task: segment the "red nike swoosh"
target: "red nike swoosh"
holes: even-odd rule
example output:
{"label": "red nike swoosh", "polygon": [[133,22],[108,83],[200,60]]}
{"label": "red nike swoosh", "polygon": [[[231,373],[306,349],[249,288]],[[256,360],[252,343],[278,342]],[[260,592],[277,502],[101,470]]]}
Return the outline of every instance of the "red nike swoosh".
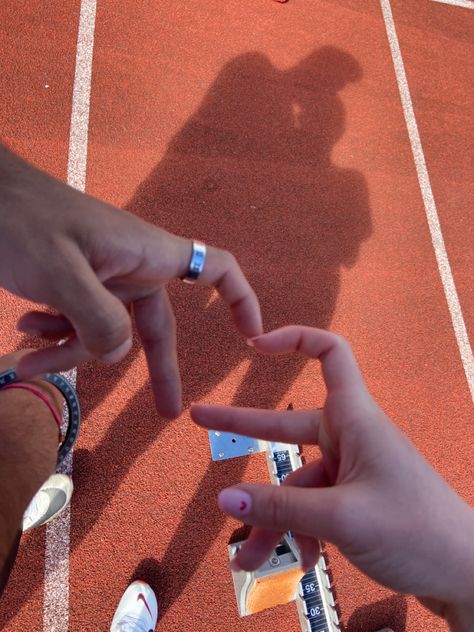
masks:
{"label": "red nike swoosh", "polygon": [[139,593],[138,597],[137,595],[137,601],[142,600],[144,603],[149,613],[151,618],[153,619],[153,616],[145,598],[143,594],[142,593]]}

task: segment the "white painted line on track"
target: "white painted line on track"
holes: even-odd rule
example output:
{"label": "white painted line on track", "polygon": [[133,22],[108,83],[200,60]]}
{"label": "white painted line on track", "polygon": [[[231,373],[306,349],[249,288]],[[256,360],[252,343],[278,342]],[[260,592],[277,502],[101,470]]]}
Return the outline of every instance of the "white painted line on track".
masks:
{"label": "white painted line on track", "polygon": [[[69,608],[69,562],[70,540],[70,504],[65,511],[46,527],[45,556],[45,573],[43,619],[43,627],[46,632],[59,632],[68,630]],[[57,471],[72,476],[72,451],[71,451]],[[76,384],[77,369],[61,373],[75,388]]]}
{"label": "white painted line on track", "polygon": [[431,0],[438,3],[446,4],[463,8],[474,9],[474,2],[470,0]]}
{"label": "white painted line on track", "polygon": [[67,180],[69,184],[81,191],[85,191],[87,164],[87,158],[88,136],[92,67],[96,10],[96,0],[81,0],[76,59],[75,74],[73,90],[71,121],[69,143],[69,151]]}
{"label": "white painted line on track", "polygon": [[[67,183],[81,191],[85,191],[87,164],[88,132],[94,38],[97,0],[81,0],[72,101],[67,178]],[[70,541],[70,507],[59,517],[46,527],[44,598],[43,615],[43,629],[47,632],[67,632],[69,625],[69,563]],[[65,460],[59,471],[72,476],[73,456],[71,452]],[[75,387],[77,370],[73,369],[63,374]]]}
{"label": "white painted line on track", "polygon": [[454,331],[471,396],[474,402],[474,358],[452,273],[446,249],[436,206],[431,186],[423,150],[414,111],[403,61],[391,8],[390,0],[380,0],[395,71],[408,132],[431,237],[441,279],[449,310]]}

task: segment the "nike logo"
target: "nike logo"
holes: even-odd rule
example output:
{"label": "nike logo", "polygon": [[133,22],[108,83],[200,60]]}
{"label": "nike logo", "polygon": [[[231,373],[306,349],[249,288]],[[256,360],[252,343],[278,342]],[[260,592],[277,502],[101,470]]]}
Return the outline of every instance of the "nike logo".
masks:
{"label": "nike logo", "polygon": [[140,594],[137,597],[137,601],[138,601],[142,600],[146,607],[149,613],[151,618],[153,619],[153,616],[145,598],[143,594],[142,593],[138,593]]}

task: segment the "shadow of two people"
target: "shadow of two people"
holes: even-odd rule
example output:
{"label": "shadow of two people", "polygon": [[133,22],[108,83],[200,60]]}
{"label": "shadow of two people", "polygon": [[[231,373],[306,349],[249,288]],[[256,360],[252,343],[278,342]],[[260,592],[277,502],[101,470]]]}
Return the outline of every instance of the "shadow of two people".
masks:
{"label": "shadow of two people", "polygon": [[[293,322],[327,329],[331,323],[339,290],[341,268],[355,265],[361,244],[372,234],[368,192],[364,176],[355,170],[340,168],[330,160],[333,147],[345,130],[345,107],[338,93],[349,83],[361,80],[362,70],[352,55],[334,47],[318,49],[292,68],[280,71],[260,52],[241,55],[224,66],[198,109],[171,141],[164,157],[137,190],[127,207],[129,211],[174,233],[196,238],[230,250],[238,259],[261,301],[266,331]],[[180,366],[185,385],[185,406],[204,397],[245,359],[251,364],[233,399],[232,405],[276,407],[308,361],[296,354],[282,358],[256,356],[245,345],[236,343],[236,334],[222,301],[214,301],[211,289],[200,287],[191,292],[176,282],[169,289],[178,324]],[[79,546],[137,458],[154,442],[166,423],[151,416],[140,421],[140,433],[127,421],[139,401],[151,394],[145,386],[113,422],[94,452],[75,451],[72,548]],[[244,458],[231,463],[210,464],[176,529],[175,535],[159,565],[167,573],[167,581],[158,588],[156,572],[147,578],[159,591],[162,614],[177,599],[222,527],[224,516],[204,501],[223,487],[241,481],[246,466]],[[78,379],[86,420],[109,393],[133,361],[139,349],[137,345],[122,365],[105,371],[101,377],[92,366],[80,369]],[[15,576],[29,579],[25,582],[14,582],[1,604],[0,621],[6,622],[15,613],[8,609],[27,599],[41,579],[41,573],[27,571],[21,560]],[[184,554],[191,533],[202,534]],[[112,470],[106,464],[119,453]],[[90,484],[99,477],[100,485]]]}
{"label": "shadow of two people", "polygon": [[[278,71],[264,55],[251,53],[238,57],[224,67],[198,109],[170,143],[165,156],[138,190],[128,209],[164,228],[224,247],[236,255],[261,301],[266,330],[294,322],[327,329],[332,321],[340,284],[340,269],[355,265],[361,243],[371,235],[371,219],[367,186],[363,175],[354,170],[341,168],[331,162],[331,150],[345,130],[345,109],[339,93],[348,83],[362,79],[361,67],[351,55],[332,46],[317,50],[291,69]],[[225,309],[208,288],[191,295],[179,285],[170,292],[179,323],[181,371],[185,377],[186,403],[199,400],[246,359],[252,359],[248,370],[233,399],[232,405],[276,407],[308,360],[296,354],[282,358],[257,356],[235,342],[235,333],[226,320]],[[231,465],[211,463],[177,528],[175,536],[159,566],[166,575],[163,611],[178,597],[223,523],[219,510],[204,509],[204,499],[216,494],[223,483],[231,485],[240,481],[245,469],[245,459],[239,459]],[[193,550],[189,552],[189,533],[197,532],[206,537],[193,539]],[[174,578],[168,573],[179,567],[179,576]],[[195,373],[200,365],[205,379]]]}

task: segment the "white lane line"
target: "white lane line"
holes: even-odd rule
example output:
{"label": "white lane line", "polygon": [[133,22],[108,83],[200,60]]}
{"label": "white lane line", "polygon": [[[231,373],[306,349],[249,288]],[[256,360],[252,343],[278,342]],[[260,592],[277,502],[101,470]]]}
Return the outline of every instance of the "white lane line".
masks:
{"label": "white lane line", "polygon": [[390,0],[381,0],[381,5],[401,99],[408,132],[429,228],[441,279],[449,310],[461,358],[472,399],[474,400],[474,358],[452,273],[445,245],[438,214],[431,186],[423,150],[413,107],[404,65],[391,8]]}
{"label": "white lane line", "polygon": [[[67,183],[81,191],[85,191],[86,178],[89,116],[94,38],[96,11],[96,0],[81,0],[76,55],[75,74],[74,78],[69,143]],[[47,632],[66,632],[69,626],[69,563],[70,541],[70,509],[68,508],[59,518],[46,527],[45,568],[43,617],[43,629]],[[71,476],[73,460],[71,452],[59,470]],[[76,385],[77,369],[62,374],[72,383]]]}
{"label": "white lane line", "polygon": [[69,143],[68,172],[67,183],[81,191],[85,191],[86,177],[89,117],[94,38],[96,11],[96,0],[81,0],[76,59],[75,74],[73,90],[71,120]]}
{"label": "white lane line", "polygon": [[[69,609],[69,562],[70,540],[70,505],[57,519],[47,526],[46,530],[45,553],[45,577],[43,615],[43,629],[47,632],[64,632],[68,629]],[[57,471],[72,476],[72,452],[70,452]],[[76,386],[77,371],[75,368],[62,374],[70,383]]]}
{"label": "white lane line", "polygon": [[440,3],[446,4],[463,8],[474,9],[474,2],[470,0],[432,0],[432,1]]}

